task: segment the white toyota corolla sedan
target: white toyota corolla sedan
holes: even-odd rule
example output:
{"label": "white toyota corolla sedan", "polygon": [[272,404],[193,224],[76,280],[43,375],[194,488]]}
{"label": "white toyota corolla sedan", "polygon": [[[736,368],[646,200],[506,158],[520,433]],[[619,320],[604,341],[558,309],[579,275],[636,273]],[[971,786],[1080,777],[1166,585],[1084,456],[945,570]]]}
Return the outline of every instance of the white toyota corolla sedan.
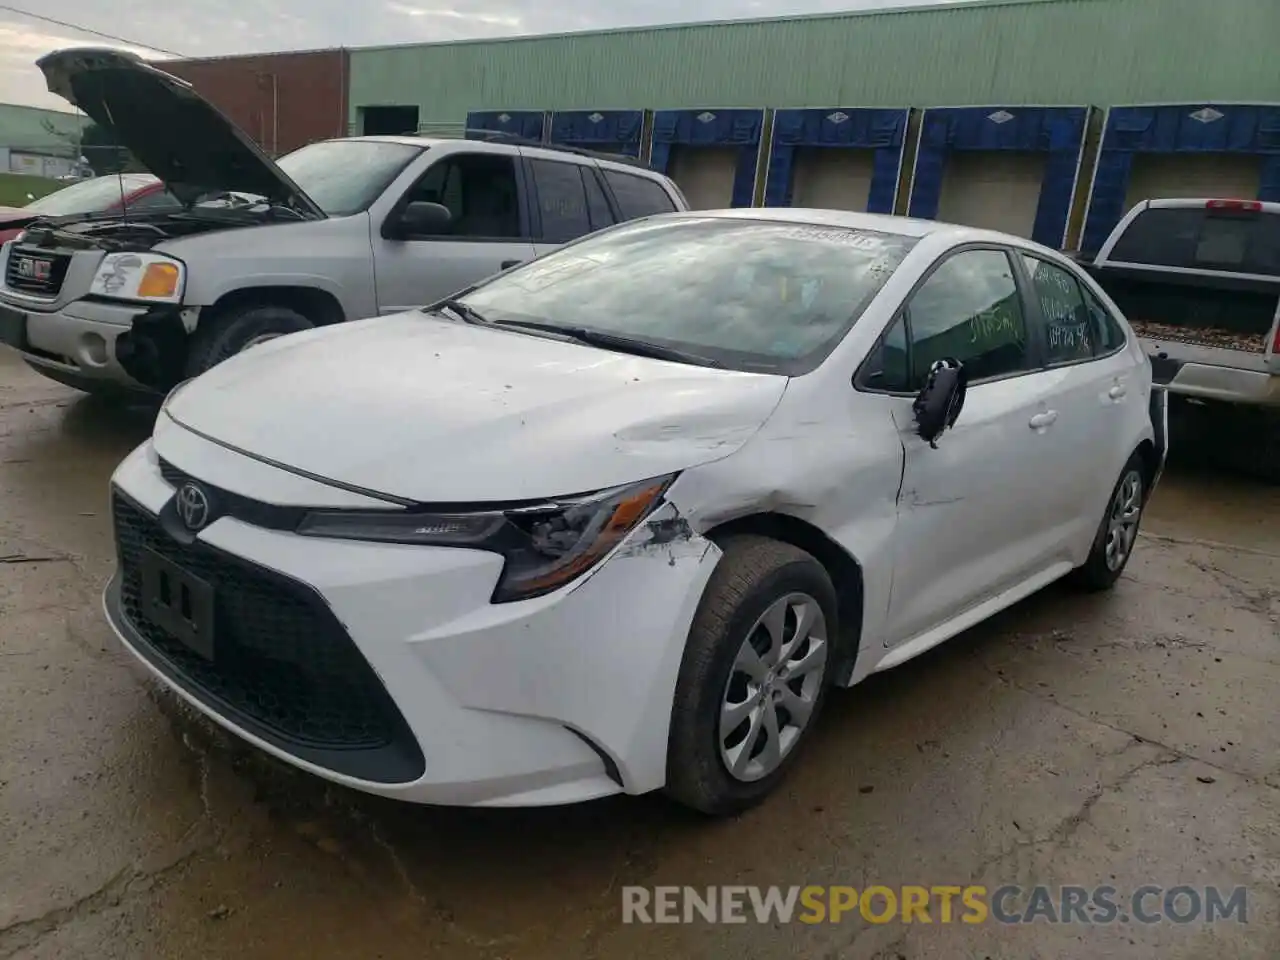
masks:
{"label": "white toyota corolla sedan", "polygon": [[104,596],[108,619],[125,644],[152,673],[213,720],[272,755],[349,787],[414,802],[487,806],[556,804],[659,789],[706,813],[733,813],[763,798],[784,775],[813,731],[826,692],[909,660],[1067,574],[1089,589],[1110,588],[1131,556],[1144,504],[1165,462],[1164,405],[1137,339],[1105,292],[1061,254],[1011,236],[929,222],[825,211],[759,209],[663,216],[621,225],[486,281],[430,308],[290,335],[241,354],[171,392],[150,438],[121,463],[111,482],[119,567]]}

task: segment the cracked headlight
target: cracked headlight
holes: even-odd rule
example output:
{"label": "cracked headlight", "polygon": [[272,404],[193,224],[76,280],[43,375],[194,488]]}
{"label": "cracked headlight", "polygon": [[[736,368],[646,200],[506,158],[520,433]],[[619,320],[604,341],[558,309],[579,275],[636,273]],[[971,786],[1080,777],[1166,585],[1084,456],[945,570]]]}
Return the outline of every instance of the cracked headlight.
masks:
{"label": "cracked headlight", "polygon": [[180,303],[184,292],[185,276],[185,265],[176,259],[158,254],[125,252],[108,254],[99,266],[90,287],[90,295],[114,299],[168,303]]}
{"label": "cracked headlight", "polygon": [[389,543],[463,547],[500,553],[506,561],[491,601],[496,603],[533,598],[554,591],[589,571],[659,505],[673,475],[612,488],[590,494],[510,509],[445,512],[395,511],[314,511],[305,516],[296,531],[301,535]]}

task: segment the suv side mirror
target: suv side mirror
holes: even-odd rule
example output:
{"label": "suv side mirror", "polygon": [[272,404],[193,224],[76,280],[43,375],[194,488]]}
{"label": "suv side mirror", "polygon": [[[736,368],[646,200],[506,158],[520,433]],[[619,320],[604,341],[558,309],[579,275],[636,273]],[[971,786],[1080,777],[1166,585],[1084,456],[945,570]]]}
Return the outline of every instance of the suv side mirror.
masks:
{"label": "suv side mirror", "polygon": [[402,234],[428,236],[440,235],[446,233],[453,219],[450,210],[442,204],[424,201],[415,201],[406,205],[397,222],[398,231]]}
{"label": "suv side mirror", "polygon": [[935,362],[932,366],[925,384],[912,404],[919,436],[936,449],[937,440],[946,429],[954,425],[964,404],[967,384],[967,373],[959,360],[945,359]]}

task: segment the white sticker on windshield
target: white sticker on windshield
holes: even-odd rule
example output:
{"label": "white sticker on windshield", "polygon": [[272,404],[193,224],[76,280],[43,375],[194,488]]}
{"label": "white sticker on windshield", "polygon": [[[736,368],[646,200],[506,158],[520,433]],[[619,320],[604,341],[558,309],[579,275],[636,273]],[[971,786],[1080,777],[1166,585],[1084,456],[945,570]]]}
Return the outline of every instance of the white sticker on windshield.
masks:
{"label": "white sticker on windshield", "polygon": [[862,250],[875,251],[884,249],[892,238],[879,234],[872,234],[836,227],[796,225],[780,228],[774,232],[779,238],[825,242]]}

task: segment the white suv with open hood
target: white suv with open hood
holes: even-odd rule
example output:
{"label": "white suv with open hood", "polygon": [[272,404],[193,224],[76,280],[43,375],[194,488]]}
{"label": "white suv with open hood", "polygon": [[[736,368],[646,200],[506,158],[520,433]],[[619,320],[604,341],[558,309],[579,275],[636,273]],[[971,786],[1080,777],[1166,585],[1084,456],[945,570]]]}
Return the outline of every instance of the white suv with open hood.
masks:
{"label": "white suv with open hood", "polygon": [[[32,218],[25,233],[0,249],[0,343],[18,349],[29,364],[52,379],[86,390],[125,387],[161,392],[252,345],[284,334],[421,306],[592,231],[638,217],[688,208],[675,183],[627,158],[612,159],[563,147],[449,138],[359,137],[313,143],[274,161],[186,83],[121,50],[73,49],[52,53],[38,61],[50,89],[84,111],[161,180],[185,208],[148,213]],[[210,196],[246,198],[244,203],[202,203]]]}

